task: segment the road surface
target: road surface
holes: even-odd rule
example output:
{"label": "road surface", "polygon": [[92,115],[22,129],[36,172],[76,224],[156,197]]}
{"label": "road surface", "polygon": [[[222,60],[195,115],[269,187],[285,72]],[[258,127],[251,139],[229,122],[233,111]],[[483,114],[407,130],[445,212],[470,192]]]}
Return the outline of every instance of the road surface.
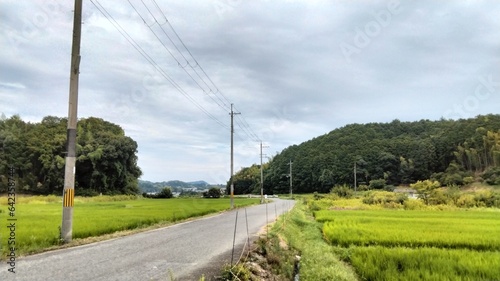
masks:
{"label": "road surface", "polygon": [[231,262],[232,249],[236,218],[237,216],[234,262],[238,260],[248,239],[255,239],[256,235],[266,224],[274,221],[276,217],[293,207],[294,201],[275,199],[271,203],[234,210],[167,227],[119,238],[71,248],[58,250],[20,258],[16,260],[16,273],[8,272],[9,266],[4,260],[0,265],[0,280],[38,280],[42,281],[71,280],[123,280],[199,280],[203,273],[209,281],[213,275],[217,275],[224,264]]}

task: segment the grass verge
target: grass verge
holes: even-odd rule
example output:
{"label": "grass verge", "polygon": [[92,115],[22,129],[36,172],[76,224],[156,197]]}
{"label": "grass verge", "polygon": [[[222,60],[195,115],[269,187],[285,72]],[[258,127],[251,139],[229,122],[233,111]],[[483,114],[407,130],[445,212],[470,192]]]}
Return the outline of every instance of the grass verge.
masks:
{"label": "grass verge", "polygon": [[282,218],[274,225],[273,230],[281,234],[287,243],[293,248],[298,250],[301,254],[300,269],[300,280],[308,281],[331,280],[357,280],[357,277],[353,269],[347,264],[340,260],[339,256],[332,251],[332,247],[324,241],[321,232],[321,225],[315,220],[302,202],[298,201],[292,211]]}

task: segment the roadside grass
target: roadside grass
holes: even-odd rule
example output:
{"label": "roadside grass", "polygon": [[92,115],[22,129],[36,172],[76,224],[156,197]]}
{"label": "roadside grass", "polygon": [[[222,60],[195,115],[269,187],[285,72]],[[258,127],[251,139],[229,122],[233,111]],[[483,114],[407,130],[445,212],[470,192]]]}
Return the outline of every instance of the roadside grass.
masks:
{"label": "roadside grass", "polygon": [[300,280],[310,281],[326,280],[357,280],[356,275],[351,267],[339,259],[339,256],[332,251],[332,247],[323,240],[320,229],[321,225],[316,221],[308,211],[306,206],[299,200],[291,211],[281,216],[271,229],[271,233],[282,236],[289,246],[299,251],[301,256],[300,265]]}
{"label": "roadside grass", "polygon": [[496,212],[464,211],[413,211],[391,210],[353,211],[348,210],[336,211],[323,210],[315,212],[316,220],[324,223],[323,228],[324,237],[332,244],[347,247],[351,245],[364,246],[377,245],[389,247],[435,247],[453,249],[461,248],[477,250],[500,251],[500,210]]}
{"label": "roadside grass", "polygon": [[[77,240],[116,232],[148,227],[157,224],[164,225],[229,209],[230,205],[229,198],[214,199],[192,198],[158,199],[138,199],[134,196],[100,196],[90,198],[76,197],[73,216],[73,238]],[[17,219],[15,232],[16,252],[18,256],[39,252],[60,244],[60,226],[62,218],[62,205],[61,198],[56,196],[35,196],[31,197],[18,197],[16,201],[16,210],[15,215]],[[0,229],[1,260],[5,259],[7,252],[8,241],[6,237],[11,234],[7,226]],[[258,203],[260,199],[234,198],[235,206],[239,207]],[[6,222],[8,213],[5,204],[2,200],[0,216],[0,221]]]}

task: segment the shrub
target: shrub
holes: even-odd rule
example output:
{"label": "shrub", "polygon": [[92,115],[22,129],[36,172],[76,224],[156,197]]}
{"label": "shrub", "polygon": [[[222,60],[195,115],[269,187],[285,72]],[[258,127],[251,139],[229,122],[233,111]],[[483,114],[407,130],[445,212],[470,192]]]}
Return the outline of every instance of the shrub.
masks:
{"label": "shrub", "polygon": [[452,203],[456,206],[457,206],[457,202],[461,194],[458,186],[456,185],[452,185],[447,187],[444,193],[448,200],[448,203]]}
{"label": "shrub", "polygon": [[414,184],[410,184],[410,187],[416,190],[420,194],[418,195],[427,205],[428,203],[429,205],[431,196],[434,190],[440,187],[441,185],[438,181],[426,180],[424,181],[418,181]]}
{"label": "shrub", "polygon": [[398,207],[394,205],[396,204],[403,204],[408,198],[406,194],[402,193],[397,193],[385,191],[372,191],[367,193],[366,192],[365,196],[362,201],[366,204],[383,204],[387,207],[392,207],[390,208]]}
{"label": "shrub", "polygon": [[482,177],[487,184],[492,185],[500,185],[500,167],[492,167],[484,172],[482,176]]}
{"label": "shrub", "polygon": [[375,180],[371,180],[369,183],[370,190],[371,189],[382,189],[384,188],[386,184],[386,180],[384,179],[379,179]]}
{"label": "shrub", "polygon": [[421,210],[426,208],[426,206],[423,201],[422,201],[419,199],[415,199],[411,200],[407,200],[403,203],[404,207],[404,209],[409,210]]}
{"label": "shrub", "polygon": [[319,200],[325,197],[324,196],[324,195],[317,193],[319,192],[315,192],[314,191],[313,196],[315,200]]}
{"label": "shrub", "polygon": [[369,186],[365,184],[360,184],[358,187],[358,191],[365,191],[369,190]]}
{"label": "shrub", "polygon": [[335,186],[331,191],[331,193],[343,198],[350,198],[352,197],[354,193],[352,189],[348,186],[347,185],[343,185],[341,186]]}
{"label": "shrub", "polygon": [[75,195],[78,196],[87,197],[91,197],[98,196],[99,194],[98,192],[91,189],[75,188]]}
{"label": "shrub", "polygon": [[166,187],[167,188],[163,188],[155,197],[156,198],[172,198],[173,196],[172,192],[170,188]]}
{"label": "shrub", "polygon": [[464,177],[463,180],[464,185],[466,185],[470,184],[474,182],[474,177],[470,176],[466,177]]}
{"label": "shrub", "polygon": [[464,207],[468,208],[477,206],[476,205],[476,202],[473,194],[462,194],[457,201],[457,206],[460,207]]}
{"label": "shrub", "polygon": [[221,192],[220,188],[216,188],[214,187],[207,190],[209,191],[203,192],[203,197],[206,198],[220,198],[221,194]]}
{"label": "shrub", "polygon": [[445,193],[443,189],[439,188],[436,189],[431,191],[429,196],[428,199],[428,204],[433,205],[447,204],[448,202],[448,198]]}

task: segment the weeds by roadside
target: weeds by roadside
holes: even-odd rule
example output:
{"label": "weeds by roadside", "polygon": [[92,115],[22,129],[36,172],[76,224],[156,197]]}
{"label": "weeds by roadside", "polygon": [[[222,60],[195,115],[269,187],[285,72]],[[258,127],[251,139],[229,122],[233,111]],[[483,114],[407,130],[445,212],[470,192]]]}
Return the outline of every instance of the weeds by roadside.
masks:
{"label": "weeds by roadside", "polygon": [[283,215],[275,222],[267,235],[259,239],[249,259],[234,267],[225,267],[220,280],[292,280],[297,273],[301,281],[342,280],[349,281],[358,279],[352,268],[340,259],[338,255],[332,250],[331,246],[324,241],[321,232],[320,225],[316,222],[303,203],[298,201],[292,211]]}

